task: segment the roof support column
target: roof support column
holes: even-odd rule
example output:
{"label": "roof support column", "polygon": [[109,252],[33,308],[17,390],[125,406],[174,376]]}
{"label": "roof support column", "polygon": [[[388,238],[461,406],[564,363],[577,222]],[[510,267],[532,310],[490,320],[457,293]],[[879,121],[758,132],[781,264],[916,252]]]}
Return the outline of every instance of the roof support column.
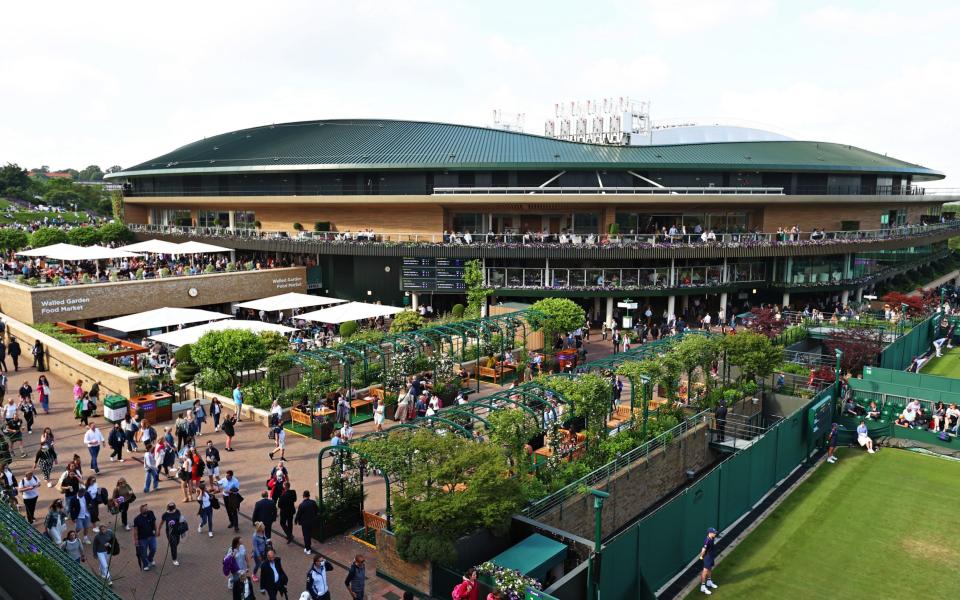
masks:
{"label": "roof support column", "polygon": [[841,303],[845,308],[849,302],[849,298],[850,292],[848,289],[844,289],[841,294]]}
{"label": "roof support column", "polygon": [[614,302],[612,297],[608,297],[606,300],[606,310],[605,319],[608,326],[612,326],[614,322]]}
{"label": "roof support column", "polygon": [[419,292],[411,292],[411,307],[414,311],[418,310],[419,306]]}
{"label": "roof support column", "polygon": [[672,295],[668,297],[667,312],[667,320],[668,324],[675,316],[676,304],[676,295]]}
{"label": "roof support column", "polygon": [[781,308],[784,309],[790,304],[790,292],[788,291],[783,292],[782,304]]}

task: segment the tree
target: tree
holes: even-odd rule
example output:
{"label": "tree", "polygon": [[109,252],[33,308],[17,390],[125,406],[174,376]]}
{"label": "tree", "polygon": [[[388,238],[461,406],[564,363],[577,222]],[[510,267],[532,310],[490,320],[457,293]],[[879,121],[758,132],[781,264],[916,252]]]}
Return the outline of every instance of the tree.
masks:
{"label": "tree", "polygon": [[260,333],[260,335],[264,342],[266,350],[269,355],[283,354],[289,352],[289,343],[287,339],[279,333],[272,331],[264,331]]}
{"label": "tree", "polygon": [[345,321],[346,322],[341,323],[339,330],[341,338],[345,339],[351,337],[358,331],[359,327],[355,320]]}
{"label": "tree", "polygon": [[493,289],[485,286],[485,280],[481,260],[470,260],[465,263],[464,274],[464,281],[467,292],[467,305],[462,315],[469,319],[475,319],[481,316],[482,308],[485,304],[488,297],[493,293]]}
{"label": "tree", "polygon": [[108,174],[116,173],[122,171],[122,167],[118,165],[113,165],[106,170],[105,173]]}
{"label": "tree", "polygon": [[67,242],[79,246],[90,246],[100,242],[100,231],[94,227],[82,226],[71,229],[67,232]]}
{"label": "tree", "polygon": [[0,229],[0,249],[7,251],[17,251],[27,246],[29,242],[29,238],[26,233],[18,229],[8,228]]}
{"label": "tree", "polygon": [[31,187],[31,181],[25,169],[21,169],[17,164],[9,163],[0,168],[0,196],[4,196],[28,201],[31,197],[30,191]]}
{"label": "tree", "polygon": [[671,351],[680,361],[687,373],[688,383],[688,389],[692,391],[693,379],[693,373],[698,367],[702,371],[705,395],[709,391],[711,366],[716,362],[720,351],[718,338],[694,334],[685,336],[682,340],[672,347]]}
{"label": "tree", "polygon": [[574,415],[585,419],[590,440],[598,440],[606,434],[607,417],[612,403],[612,390],[609,380],[595,373],[584,373],[575,378],[561,377],[549,377],[543,376],[537,379],[545,387],[555,391],[568,402],[572,403]]}
{"label": "tree", "polygon": [[753,308],[746,324],[747,328],[758,333],[760,333],[771,339],[775,338],[782,332],[786,325],[782,318],[777,318],[778,312],[770,308]]}
{"label": "tree", "polygon": [[77,178],[80,181],[102,181],[104,174],[98,165],[90,165],[78,173]]}
{"label": "tree", "polygon": [[552,348],[553,341],[558,333],[566,333],[584,325],[586,317],[583,309],[573,301],[565,298],[544,298],[533,304],[529,313],[525,316],[528,323],[534,330],[542,330],[544,338],[544,350],[546,351]]}
{"label": "tree", "polygon": [[132,241],[134,236],[127,226],[122,223],[109,223],[102,226],[98,230],[101,243],[107,244],[110,243],[120,243],[124,244]]}
{"label": "tree", "polygon": [[206,332],[191,348],[191,356],[198,367],[216,372],[228,378],[233,386],[237,383],[239,372],[258,368],[267,355],[266,344],[258,334],[245,330],[222,330]]}
{"label": "tree", "polygon": [[399,333],[413,331],[423,326],[423,318],[416,312],[412,310],[405,310],[395,315],[390,325],[390,332],[395,333]]}
{"label": "tree", "polygon": [[539,430],[538,424],[530,412],[517,408],[495,411],[488,415],[488,419],[492,430],[490,436],[492,442],[504,449],[515,471],[525,475],[527,469],[521,469],[521,465],[529,464],[525,449],[530,440],[538,434]]}
{"label": "tree", "polygon": [[883,330],[879,328],[858,327],[846,329],[833,330],[823,344],[832,355],[839,349],[843,354],[840,361],[841,371],[855,375],[861,374],[863,367],[877,364],[877,359],[884,347]]}
{"label": "tree", "polygon": [[176,383],[186,383],[193,380],[198,371],[198,367],[193,361],[191,354],[191,345],[187,344],[177,349],[175,354],[176,362]]}
{"label": "tree", "polygon": [[728,364],[738,367],[740,372],[739,382],[754,381],[759,377],[765,377],[771,374],[783,359],[782,347],[774,345],[769,338],[761,334],[748,331],[741,331],[734,335],[726,336],[722,342],[722,347],[726,352],[726,360]]}
{"label": "tree", "polygon": [[67,235],[63,230],[51,227],[44,227],[33,232],[30,237],[30,245],[34,248],[38,248],[60,243],[67,243]]}
{"label": "tree", "polygon": [[906,305],[908,314],[915,316],[923,314],[925,310],[925,303],[923,297],[919,295],[910,295],[897,292],[890,292],[880,299],[891,307],[890,308],[900,312],[902,305]]}

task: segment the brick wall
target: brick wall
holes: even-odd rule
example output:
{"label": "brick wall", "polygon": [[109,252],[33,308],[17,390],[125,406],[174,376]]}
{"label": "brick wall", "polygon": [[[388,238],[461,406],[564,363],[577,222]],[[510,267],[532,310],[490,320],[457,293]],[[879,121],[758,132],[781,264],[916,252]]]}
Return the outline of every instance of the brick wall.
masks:
{"label": "brick wall", "polygon": [[432,566],[430,562],[420,563],[410,563],[401,559],[396,550],[396,538],[392,533],[384,530],[376,530],[377,559],[377,572],[405,586],[418,591],[425,595],[431,595]]}
{"label": "brick wall", "polygon": [[881,216],[892,210],[907,208],[907,220],[911,223],[919,223],[921,215],[926,214],[929,204],[881,203],[872,202],[861,204],[836,204],[831,206],[790,204],[791,205],[768,205],[763,211],[762,228],[766,233],[776,231],[778,227],[788,228],[797,224],[802,231],[808,232],[816,227],[826,230],[840,230],[841,221],[859,221],[861,230],[881,229]]}
{"label": "brick wall", "polygon": [[[602,529],[604,538],[631,521],[671,492],[686,483],[686,470],[701,471],[717,459],[709,446],[706,425],[701,424],[667,446],[652,453],[647,457],[618,472],[609,482],[595,487],[611,494],[604,503]],[[587,493],[570,499],[557,509],[538,519],[543,523],[588,539],[594,538],[594,511],[592,497]]]}

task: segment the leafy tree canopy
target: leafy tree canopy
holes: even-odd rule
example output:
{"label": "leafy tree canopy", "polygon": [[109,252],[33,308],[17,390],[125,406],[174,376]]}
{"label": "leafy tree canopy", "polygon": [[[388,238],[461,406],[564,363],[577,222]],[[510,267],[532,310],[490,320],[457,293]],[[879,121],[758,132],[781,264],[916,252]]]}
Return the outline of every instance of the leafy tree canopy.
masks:
{"label": "leafy tree canopy", "polygon": [[91,165],[78,172],[77,179],[81,181],[102,181],[104,174],[98,165]]}
{"label": "leafy tree canopy", "polygon": [[39,248],[54,244],[67,242],[67,235],[63,230],[51,227],[39,228],[30,235],[30,245],[34,248]]}
{"label": "leafy tree canopy", "polygon": [[568,332],[584,325],[586,317],[583,308],[571,300],[564,298],[544,298],[533,304],[531,313],[526,316],[527,321],[534,330],[544,330],[544,347],[549,347],[552,343],[552,339],[556,334]]}
{"label": "leafy tree canopy", "polygon": [[4,228],[0,230],[0,249],[7,251],[13,251],[20,250],[29,244],[29,237],[25,232],[18,229],[10,228]]}
{"label": "leafy tree canopy", "polygon": [[191,356],[198,367],[220,373],[230,379],[231,384],[236,384],[238,372],[258,368],[267,355],[266,345],[262,337],[255,333],[244,330],[222,330],[206,332],[191,348]]}
{"label": "leafy tree canopy", "polygon": [[467,291],[467,305],[461,312],[460,316],[464,316],[469,319],[475,319],[481,317],[481,308],[485,303],[487,298],[493,293],[493,289],[485,286],[485,280],[481,260],[470,260],[465,263],[464,274],[464,281]]}
{"label": "leafy tree canopy", "polygon": [[395,315],[390,326],[391,333],[397,333],[413,331],[423,326],[423,318],[417,312],[410,310],[406,310]]}
{"label": "leafy tree canopy", "polygon": [[99,243],[101,240],[99,230],[93,227],[82,226],[71,229],[67,232],[67,241],[72,244],[82,246],[90,246]]}
{"label": "leafy tree canopy", "polygon": [[747,331],[741,331],[734,335],[727,336],[722,340],[723,347],[726,351],[726,359],[729,364],[738,367],[740,371],[740,382],[749,381],[770,375],[783,359],[782,347],[773,344],[770,339],[761,334]]}
{"label": "leafy tree canopy", "polygon": [[99,228],[100,239],[102,243],[116,243],[125,244],[133,241],[133,234],[125,224],[119,223],[109,223],[104,225]]}

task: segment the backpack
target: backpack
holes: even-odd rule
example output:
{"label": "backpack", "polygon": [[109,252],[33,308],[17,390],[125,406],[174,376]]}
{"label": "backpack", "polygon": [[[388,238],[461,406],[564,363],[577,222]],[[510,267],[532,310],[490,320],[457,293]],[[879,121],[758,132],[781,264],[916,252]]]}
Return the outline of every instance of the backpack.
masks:
{"label": "backpack", "polygon": [[453,589],[452,594],[452,600],[465,600],[470,597],[470,593],[474,584],[472,582],[464,580]]}
{"label": "backpack", "polygon": [[204,462],[205,461],[201,460],[197,463],[197,473],[199,477],[203,477],[205,467]]}
{"label": "backpack", "polygon": [[229,576],[240,569],[238,565],[235,557],[231,551],[224,557],[222,567],[222,571],[224,576]]}

